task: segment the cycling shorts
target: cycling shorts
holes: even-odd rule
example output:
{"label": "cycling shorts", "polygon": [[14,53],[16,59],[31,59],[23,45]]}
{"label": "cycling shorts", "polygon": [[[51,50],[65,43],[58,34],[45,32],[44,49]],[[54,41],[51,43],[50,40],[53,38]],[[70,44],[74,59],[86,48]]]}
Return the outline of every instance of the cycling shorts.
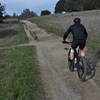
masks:
{"label": "cycling shorts", "polygon": [[72,45],[71,44],[72,49],[75,49],[79,46],[80,49],[83,50],[86,44],[86,39],[81,39],[79,40],[73,40]]}

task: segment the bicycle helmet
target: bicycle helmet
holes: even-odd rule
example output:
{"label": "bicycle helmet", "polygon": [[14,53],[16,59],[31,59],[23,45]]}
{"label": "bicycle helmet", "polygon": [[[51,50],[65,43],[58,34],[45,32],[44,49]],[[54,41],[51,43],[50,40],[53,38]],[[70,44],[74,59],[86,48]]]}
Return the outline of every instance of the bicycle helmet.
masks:
{"label": "bicycle helmet", "polygon": [[81,19],[79,18],[75,18],[74,21],[74,23],[80,23],[81,21]]}

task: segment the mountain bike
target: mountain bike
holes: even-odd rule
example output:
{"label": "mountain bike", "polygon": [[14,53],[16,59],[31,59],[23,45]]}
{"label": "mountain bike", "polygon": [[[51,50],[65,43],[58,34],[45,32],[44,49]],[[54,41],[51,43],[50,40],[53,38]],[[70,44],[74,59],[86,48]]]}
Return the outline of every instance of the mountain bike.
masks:
{"label": "mountain bike", "polygon": [[[95,65],[91,63],[91,61],[85,57],[82,57],[80,56],[80,52],[79,48],[78,48],[74,50],[74,54],[73,65],[72,62],[71,63],[70,59],[69,55],[70,56],[71,49],[70,47],[68,54],[68,63],[69,69],[72,73],[73,72],[76,70],[79,78],[81,81],[85,81],[90,79],[94,77],[95,76],[96,68],[95,70]],[[67,42],[67,41],[65,43],[70,45],[73,43],[71,42]],[[68,50],[66,47],[65,50]]]}

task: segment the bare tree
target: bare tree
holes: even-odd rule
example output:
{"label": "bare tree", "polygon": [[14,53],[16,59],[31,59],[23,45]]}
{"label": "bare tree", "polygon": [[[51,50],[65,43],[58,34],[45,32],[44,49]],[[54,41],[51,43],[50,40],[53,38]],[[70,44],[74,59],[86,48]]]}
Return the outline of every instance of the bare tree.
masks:
{"label": "bare tree", "polygon": [[5,6],[0,3],[0,23],[3,22],[3,17],[4,19],[3,15],[5,10]]}

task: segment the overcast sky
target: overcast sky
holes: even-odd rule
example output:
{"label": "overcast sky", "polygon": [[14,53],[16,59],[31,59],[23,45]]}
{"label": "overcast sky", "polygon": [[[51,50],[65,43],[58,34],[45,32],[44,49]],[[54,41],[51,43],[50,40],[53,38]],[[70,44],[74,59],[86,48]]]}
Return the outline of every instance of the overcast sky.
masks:
{"label": "overcast sky", "polygon": [[0,0],[2,3],[6,4],[6,11],[8,14],[12,14],[14,12],[18,13],[22,12],[23,9],[28,8],[31,10],[32,10],[38,14],[39,15],[41,11],[42,10],[46,10],[44,9],[50,10],[53,14],[55,5],[56,4],[58,0]]}

